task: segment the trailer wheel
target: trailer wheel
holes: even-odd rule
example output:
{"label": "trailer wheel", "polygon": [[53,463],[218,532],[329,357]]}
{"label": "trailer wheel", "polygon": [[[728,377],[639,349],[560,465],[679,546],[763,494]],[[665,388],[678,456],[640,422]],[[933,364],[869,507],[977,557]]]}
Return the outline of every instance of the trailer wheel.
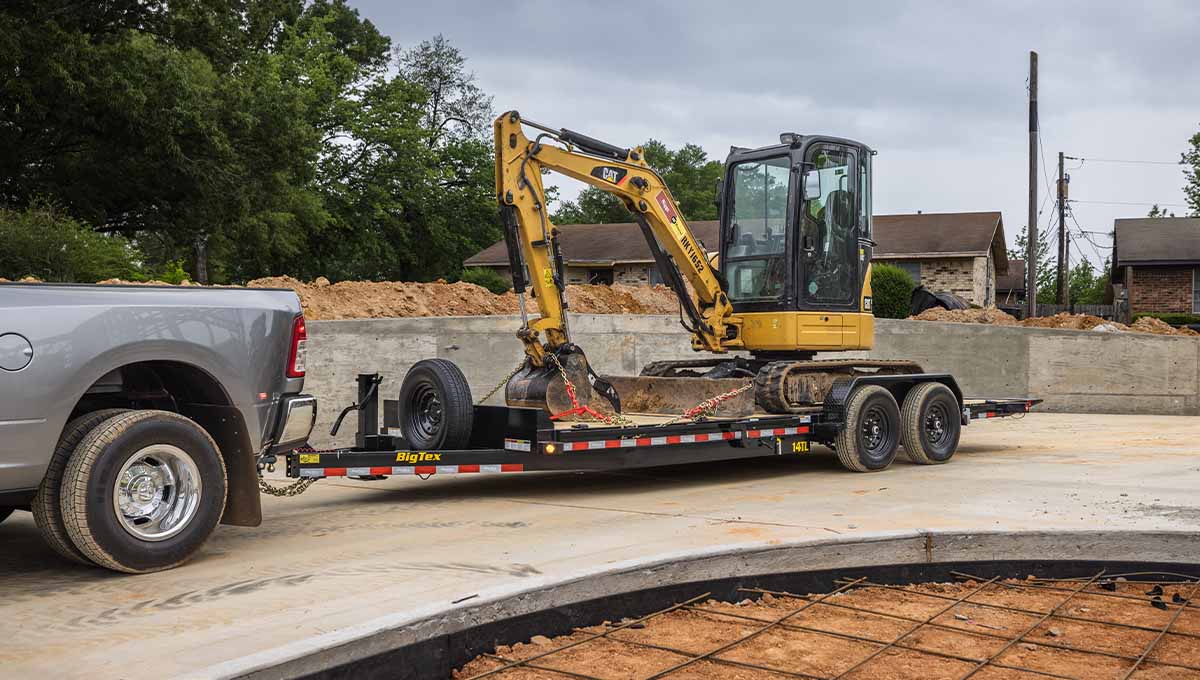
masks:
{"label": "trailer wheel", "polygon": [[417,362],[407,373],[401,387],[399,400],[402,411],[400,421],[403,436],[414,449],[463,449],[469,446],[474,410],[469,384],[461,371],[453,362],[443,359],[428,359]]}
{"label": "trailer wheel", "polygon": [[31,505],[32,512],[36,524],[45,541],[58,554],[70,560],[83,564],[92,565],[91,561],[72,543],[64,523],[61,507],[61,492],[62,482],[68,460],[78,445],[97,425],[111,417],[125,412],[129,409],[105,409],[84,414],[70,421],[66,427],[52,455],[46,472]]}
{"label": "trailer wheel", "polygon": [[845,423],[836,436],[835,447],[839,460],[847,469],[857,472],[869,472],[882,470],[888,467],[896,458],[900,437],[900,413],[895,399],[887,389],[877,385],[867,385],[856,388],[845,405]]}
{"label": "trailer wheel", "polygon": [[67,462],[61,497],[64,524],[74,545],[96,565],[129,573],[146,573],[175,567],[194,555],[216,527],[224,510],[227,486],[226,469],[220,452],[210,435],[193,421],[175,413],[153,410],[140,410],[118,414],[99,424],[82,440]]}
{"label": "trailer wheel", "polygon": [[908,459],[917,464],[938,464],[947,462],[954,454],[958,446],[961,430],[958,400],[950,389],[941,383],[926,382],[918,385],[909,392],[904,401],[902,416],[902,442]]}

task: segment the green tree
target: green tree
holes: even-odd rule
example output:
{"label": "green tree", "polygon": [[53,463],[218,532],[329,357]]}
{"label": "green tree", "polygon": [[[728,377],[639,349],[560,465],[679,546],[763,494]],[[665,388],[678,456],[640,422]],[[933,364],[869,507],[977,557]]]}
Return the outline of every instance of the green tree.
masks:
{"label": "green tree", "polygon": [[[663,178],[686,221],[717,219],[718,213],[715,203],[717,181],[722,177],[723,165],[720,161],[709,160],[703,149],[694,144],[686,144],[678,150],[672,150],[661,142],[651,139],[642,145],[645,159],[652,169]],[[582,190],[575,201],[562,201],[552,215],[552,220],[558,224],[602,224],[628,222],[634,220],[621,202],[611,194],[598,188],[590,186]]]}
{"label": "green tree", "polygon": [[24,210],[0,209],[0,254],[0,278],[17,279],[31,275],[46,281],[80,282],[90,283],[109,278],[142,279],[140,264],[141,255],[129,241],[121,236],[100,234],[44,203],[38,203]]}
{"label": "green tree", "polygon": [[1181,154],[1181,162],[1185,167],[1184,171],[1186,182],[1184,188],[1185,198],[1192,216],[1200,217],[1200,131],[1189,139],[1187,150]]}
{"label": "green tree", "polygon": [[461,54],[440,36],[405,52],[393,52],[390,40],[342,0],[123,0],[89,4],[62,0],[13,0],[0,6],[0,204],[25,209],[45,195],[67,215],[104,233],[122,235],[139,248],[151,270],[183,259],[199,281],[237,281],[267,275],[426,279],[459,274],[462,258],[498,238],[487,127],[491,102],[474,83]]}
{"label": "green tree", "polygon": [[1175,213],[1162,209],[1155,203],[1147,214],[1147,217],[1152,218],[1165,218],[1169,217],[1173,218],[1176,217]]}
{"label": "green tree", "polygon": [[908,317],[911,306],[912,291],[917,287],[910,274],[899,267],[875,262],[871,267],[871,286],[873,302],[873,313],[875,317],[903,319]]}
{"label": "green tree", "polygon": [[[1042,304],[1055,304],[1057,300],[1057,281],[1056,258],[1051,255],[1048,229],[1039,230],[1036,251],[1036,269],[1037,303]],[[1023,226],[1015,240],[1015,248],[1010,248],[1007,256],[1011,259],[1019,259],[1026,260],[1026,267],[1030,266],[1027,255],[1028,233],[1027,227]]]}
{"label": "green tree", "polygon": [[1109,280],[1108,271],[1110,265],[1107,261],[1101,271],[1097,272],[1092,263],[1085,256],[1069,271],[1069,298],[1072,304],[1103,304]]}

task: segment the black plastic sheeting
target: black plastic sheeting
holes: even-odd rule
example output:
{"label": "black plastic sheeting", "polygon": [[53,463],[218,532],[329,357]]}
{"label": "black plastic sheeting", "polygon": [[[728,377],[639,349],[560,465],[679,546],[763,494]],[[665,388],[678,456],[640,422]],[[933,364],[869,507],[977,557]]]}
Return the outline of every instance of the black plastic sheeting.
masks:
{"label": "black plastic sheeting", "polygon": [[930,291],[923,286],[919,286],[912,292],[910,307],[910,315],[914,316],[930,308],[939,307],[946,309],[967,309],[970,305],[960,297],[947,292],[938,292]]}

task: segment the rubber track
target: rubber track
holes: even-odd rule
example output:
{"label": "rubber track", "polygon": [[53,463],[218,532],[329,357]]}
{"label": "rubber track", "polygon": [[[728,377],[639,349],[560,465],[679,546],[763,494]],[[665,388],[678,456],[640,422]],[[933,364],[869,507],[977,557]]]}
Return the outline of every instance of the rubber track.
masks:
{"label": "rubber track", "polygon": [[912,361],[898,360],[835,359],[827,360],[783,361],[771,363],[761,369],[755,379],[755,401],[769,413],[790,413],[811,405],[792,403],[787,397],[786,388],[787,378],[797,373],[819,373],[835,371],[842,375],[845,369],[849,369],[850,374],[864,372],[863,369],[888,369],[903,373],[922,373],[922,368]]}

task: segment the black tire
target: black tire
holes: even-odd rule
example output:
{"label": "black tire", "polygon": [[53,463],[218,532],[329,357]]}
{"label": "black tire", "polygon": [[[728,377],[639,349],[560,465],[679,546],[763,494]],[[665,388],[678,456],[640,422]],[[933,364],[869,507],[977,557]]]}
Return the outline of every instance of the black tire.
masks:
{"label": "black tire", "polygon": [[83,564],[93,564],[72,542],[64,525],[60,500],[62,479],[69,458],[79,444],[89,432],[102,422],[114,416],[125,412],[129,409],[106,409],[81,415],[68,423],[52,455],[46,473],[30,506],[35,522],[47,544],[57,553],[65,558]]}
{"label": "black tire", "polygon": [[957,399],[952,391],[943,384],[934,382],[920,383],[910,390],[904,401],[901,418],[902,426],[902,441],[907,458],[917,464],[940,464],[949,461],[957,449],[961,432],[960,407]]}
{"label": "black tire", "polygon": [[0,507],[0,523],[2,523],[13,513],[14,509],[7,507]]}
{"label": "black tire", "polygon": [[[73,544],[91,561],[102,567],[130,573],[143,573],[169,569],[189,559],[202,545],[218,524],[224,509],[227,487],[226,471],[220,451],[206,431],[190,419],[168,411],[140,410],[123,413],[105,420],[86,435],[69,458],[62,484],[61,505],[64,523]],[[168,524],[160,536],[146,536],[157,527],[138,507],[130,513],[117,507],[118,498],[170,508],[191,507],[185,518]],[[127,477],[129,493],[118,497],[117,482],[127,464],[131,466]],[[176,480],[173,484],[146,484],[156,478]],[[168,461],[173,461],[181,467],[167,475]],[[194,502],[180,504],[190,497]]]}
{"label": "black tire", "polygon": [[897,455],[900,437],[900,415],[898,406],[892,394],[886,388],[876,385],[866,385],[855,389],[845,407],[846,419],[835,440],[835,448],[840,462],[849,470],[857,472],[871,472],[885,469],[892,463]]}
{"label": "black tire", "polygon": [[403,435],[413,449],[466,449],[470,442],[474,407],[468,382],[459,368],[453,362],[443,359],[428,359],[417,362],[406,374],[400,390],[400,422]]}

